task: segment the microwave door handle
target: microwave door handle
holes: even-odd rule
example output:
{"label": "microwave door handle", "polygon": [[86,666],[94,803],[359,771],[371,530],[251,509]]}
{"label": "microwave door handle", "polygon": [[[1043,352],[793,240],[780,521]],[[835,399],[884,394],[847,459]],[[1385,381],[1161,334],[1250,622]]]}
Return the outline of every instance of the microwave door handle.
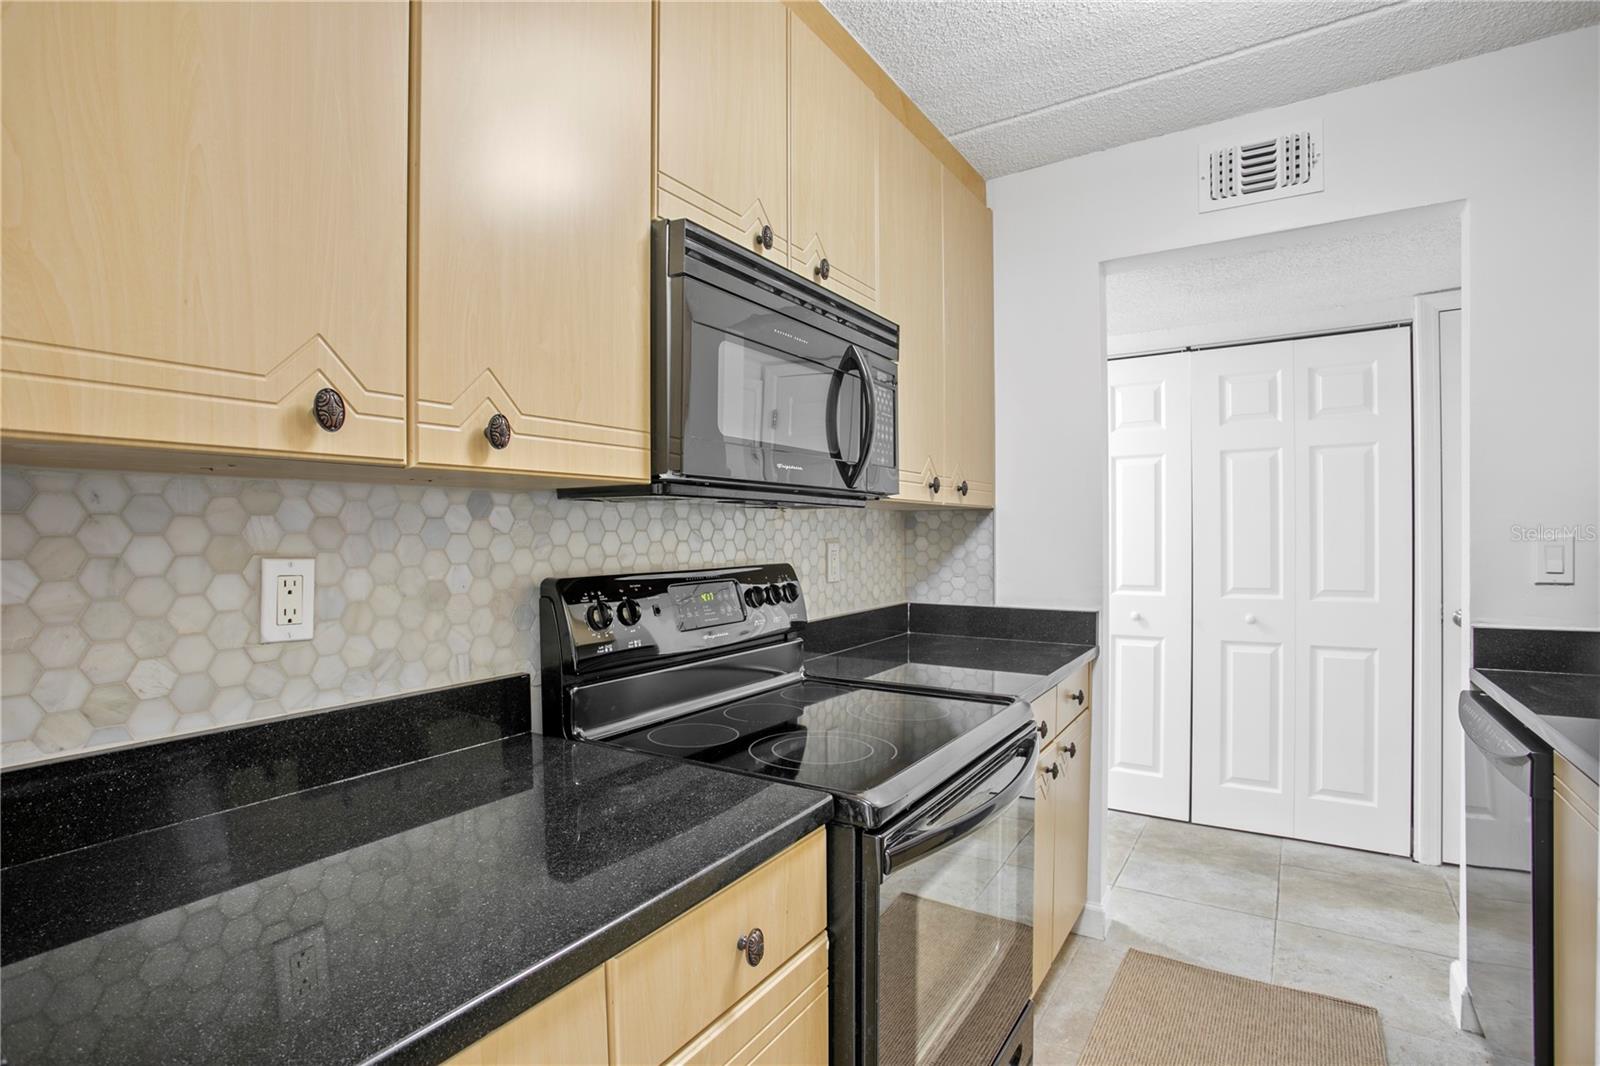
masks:
{"label": "microwave door handle", "polygon": [[[871,450],[876,422],[876,404],[870,367],[865,358],[853,344],[847,350],[841,364],[854,364],[861,377],[863,393],[863,420],[859,460],[849,468],[845,477],[846,487],[854,488],[865,472],[872,458]],[[844,395],[841,387],[839,396]]]}
{"label": "microwave door handle", "polygon": [[894,869],[907,864],[976,830],[1019,797],[1030,782],[1037,768],[1039,751],[1037,735],[1031,729],[1013,753],[1026,749],[1025,767],[1002,789],[981,807],[945,824],[929,825],[937,818],[937,814],[931,815],[889,843],[882,857],[882,875],[886,876]]}

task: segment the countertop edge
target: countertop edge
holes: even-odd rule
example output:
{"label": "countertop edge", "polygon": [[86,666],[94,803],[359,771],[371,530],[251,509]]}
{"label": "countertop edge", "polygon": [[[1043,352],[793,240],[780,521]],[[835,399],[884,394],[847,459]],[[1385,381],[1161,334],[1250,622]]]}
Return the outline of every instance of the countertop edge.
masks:
{"label": "countertop edge", "polygon": [[1070,674],[1085,665],[1096,660],[1099,652],[1098,645],[1093,645],[1071,659],[1064,665],[1041,679],[1039,683],[1024,690],[1016,697],[1030,704],[1047,693],[1067,679]]}
{"label": "countertop edge", "polygon": [[820,793],[813,805],[670,888],[641,903],[632,910],[541,963],[506,980],[386,1048],[367,1057],[362,1064],[439,1063],[545,1000],[818,829],[828,825],[833,799]]}
{"label": "countertop edge", "polygon": [[1479,668],[1470,670],[1470,680],[1552,748],[1554,752],[1600,786],[1600,765],[1587,753],[1577,749],[1572,740],[1546,723],[1538,712],[1510,694],[1485,676]]}

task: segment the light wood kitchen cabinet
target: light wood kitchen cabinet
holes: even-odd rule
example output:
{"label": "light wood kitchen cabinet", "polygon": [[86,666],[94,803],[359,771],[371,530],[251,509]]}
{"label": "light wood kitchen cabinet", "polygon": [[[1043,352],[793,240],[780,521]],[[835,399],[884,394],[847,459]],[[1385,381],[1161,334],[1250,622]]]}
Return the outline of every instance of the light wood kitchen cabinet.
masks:
{"label": "light wood kitchen cabinet", "polygon": [[447,1060],[445,1066],[502,1066],[511,1062],[524,1066],[603,1066],[609,1062],[605,976],[603,967],[597,968]]}
{"label": "light wood kitchen cabinet", "polygon": [[650,204],[652,10],[646,2],[609,4],[421,4],[419,11],[415,137],[413,462],[417,467],[531,475],[546,484],[641,481],[649,478],[648,259]]}
{"label": "light wood kitchen cabinet", "polygon": [[[1086,666],[1034,703],[1035,717],[1051,736],[1041,746],[1034,802],[1033,988],[1037,991],[1066,942],[1085,906],[1087,895],[1088,826],[1090,799],[1091,714],[1089,696],[1090,666]],[[1085,696],[1081,703],[1071,697],[1080,692]]]}
{"label": "light wood kitchen cabinet", "polygon": [[880,130],[879,106],[873,92],[803,20],[791,12],[789,52],[790,94],[790,265],[797,272],[865,306],[875,308],[878,292],[878,141]]}
{"label": "light wood kitchen cabinet", "polygon": [[880,110],[880,153],[883,196],[881,216],[882,230],[892,238],[882,241],[879,311],[899,325],[898,402],[898,455],[901,490],[897,499],[921,503],[944,502],[955,497],[946,469],[943,478],[935,457],[942,449],[944,433],[944,348],[942,242],[942,169],[937,159],[911,132],[885,110]]}
{"label": "light wood kitchen cabinet", "polygon": [[[825,1064],[828,1060],[829,1032],[825,830],[820,828],[615,957],[448,1060],[449,1066],[588,1064]],[[761,948],[753,948],[748,937],[758,929]]]}
{"label": "light wood kitchen cabinet", "polygon": [[1553,802],[1554,896],[1554,938],[1555,1062],[1563,1066],[1595,1063],[1596,1027],[1597,904],[1600,893],[1600,788],[1559,756],[1555,760],[1555,793]]}
{"label": "light wood kitchen cabinet", "polygon": [[[406,457],[406,198],[408,7],[404,4],[120,4],[12,3],[3,12],[3,314],[0,318],[0,420],[7,440],[52,462],[68,461],[73,449],[118,448],[402,465]],[[331,386],[344,397],[343,425],[327,433],[312,415],[315,394]]]}
{"label": "light wood kitchen cabinet", "polygon": [[950,470],[959,504],[975,507],[994,507],[995,497],[993,263],[992,216],[987,206],[950,173],[945,172],[943,188],[946,455],[938,464]]}
{"label": "light wood kitchen cabinet", "polygon": [[[788,11],[775,0],[732,3],[701,0],[663,0],[657,15],[657,95],[656,214],[665,218],[685,217],[785,265],[788,260]],[[766,228],[771,246],[761,239]]]}

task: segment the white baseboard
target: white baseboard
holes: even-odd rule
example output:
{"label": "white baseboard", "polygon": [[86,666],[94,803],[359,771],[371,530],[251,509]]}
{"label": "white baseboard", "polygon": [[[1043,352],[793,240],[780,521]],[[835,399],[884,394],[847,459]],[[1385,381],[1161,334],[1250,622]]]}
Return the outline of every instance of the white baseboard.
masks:
{"label": "white baseboard", "polygon": [[1482,1029],[1473,1006],[1466,978],[1466,969],[1463,959],[1451,960],[1449,975],[1451,1009],[1458,1028],[1468,1032],[1481,1035]]}
{"label": "white baseboard", "polygon": [[1099,903],[1087,903],[1079,917],[1073,931],[1076,935],[1103,940],[1107,929],[1107,917],[1103,905]]}

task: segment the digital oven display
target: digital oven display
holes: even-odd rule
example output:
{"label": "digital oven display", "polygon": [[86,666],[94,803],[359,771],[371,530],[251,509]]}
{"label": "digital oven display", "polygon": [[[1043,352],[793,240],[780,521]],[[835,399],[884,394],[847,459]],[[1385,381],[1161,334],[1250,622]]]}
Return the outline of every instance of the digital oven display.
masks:
{"label": "digital oven display", "polygon": [[739,622],[745,617],[736,582],[730,581],[716,582],[674,586],[671,590],[674,600],[679,630],[686,631]]}

